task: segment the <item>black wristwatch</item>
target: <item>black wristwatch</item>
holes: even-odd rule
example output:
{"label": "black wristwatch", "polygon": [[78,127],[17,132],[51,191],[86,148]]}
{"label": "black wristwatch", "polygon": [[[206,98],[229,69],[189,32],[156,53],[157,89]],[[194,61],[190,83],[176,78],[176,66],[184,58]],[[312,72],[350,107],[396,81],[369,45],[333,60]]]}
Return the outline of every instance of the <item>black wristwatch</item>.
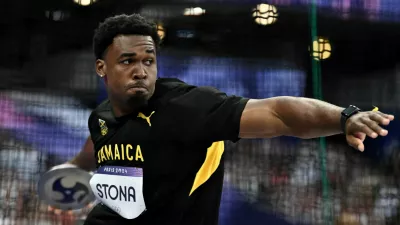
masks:
{"label": "black wristwatch", "polygon": [[341,127],[344,134],[346,134],[346,123],[348,119],[349,118],[354,115],[361,111],[362,110],[353,105],[350,105],[348,108],[344,109],[341,113]]}

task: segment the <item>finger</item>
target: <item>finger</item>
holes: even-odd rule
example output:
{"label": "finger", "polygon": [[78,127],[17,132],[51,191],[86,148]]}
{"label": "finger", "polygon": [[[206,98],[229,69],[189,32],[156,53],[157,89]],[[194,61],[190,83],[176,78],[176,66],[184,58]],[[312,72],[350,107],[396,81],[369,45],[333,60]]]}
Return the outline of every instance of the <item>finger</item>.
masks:
{"label": "finger", "polygon": [[346,138],[349,145],[356,149],[357,149],[362,152],[364,151],[364,145],[361,139],[358,138],[352,135],[347,135]]}
{"label": "finger", "polygon": [[378,123],[373,120],[370,120],[366,118],[361,119],[361,120],[367,127],[375,133],[370,134],[372,135],[367,134],[372,138],[376,138],[378,134],[382,136],[386,136],[388,133],[388,131],[379,126]]}
{"label": "finger", "polygon": [[366,136],[366,134],[364,133],[358,132],[352,135],[356,136],[355,137],[359,139],[363,142],[365,140]]}
{"label": "finger", "polygon": [[[365,133],[367,135],[372,138],[375,138],[379,135],[376,132],[369,127],[370,125],[371,120],[363,118],[361,118],[361,121],[362,123],[357,124],[357,132]],[[371,125],[372,127],[372,124]]]}
{"label": "finger", "polygon": [[384,116],[378,113],[372,113],[374,114],[370,114],[369,118],[374,121],[382,125],[387,125],[389,124],[391,120]]}
{"label": "finger", "polygon": [[388,114],[383,113],[379,111],[376,111],[376,113],[387,119],[391,120],[390,121],[394,120],[394,115]]}

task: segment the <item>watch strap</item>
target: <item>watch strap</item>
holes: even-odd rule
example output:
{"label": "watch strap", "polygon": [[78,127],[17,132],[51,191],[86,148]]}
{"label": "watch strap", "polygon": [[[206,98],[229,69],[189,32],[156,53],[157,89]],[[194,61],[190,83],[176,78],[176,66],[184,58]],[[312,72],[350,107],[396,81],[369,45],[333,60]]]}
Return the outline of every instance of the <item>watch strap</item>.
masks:
{"label": "watch strap", "polygon": [[361,109],[353,105],[351,105],[345,109],[341,112],[341,128],[344,134],[346,134],[346,123],[349,118],[354,115],[361,111]]}

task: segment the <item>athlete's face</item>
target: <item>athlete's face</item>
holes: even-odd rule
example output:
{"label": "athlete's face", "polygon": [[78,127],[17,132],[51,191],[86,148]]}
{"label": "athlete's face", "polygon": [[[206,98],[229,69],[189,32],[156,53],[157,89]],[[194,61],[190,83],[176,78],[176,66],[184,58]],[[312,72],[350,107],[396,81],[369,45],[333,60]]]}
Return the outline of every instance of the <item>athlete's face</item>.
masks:
{"label": "athlete's face", "polygon": [[105,82],[110,99],[111,99],[123,102],[131,102],[141,104],[145,102],[154,94],[155,84],[157,77],[156,50],[153,39],[149,36],[127,35],[121,35],[116,37],[115,37],[113,42],[106,51],[103,60],[100,59],[96,61],[96,69],[98,74],[102,77],[104,77]]}

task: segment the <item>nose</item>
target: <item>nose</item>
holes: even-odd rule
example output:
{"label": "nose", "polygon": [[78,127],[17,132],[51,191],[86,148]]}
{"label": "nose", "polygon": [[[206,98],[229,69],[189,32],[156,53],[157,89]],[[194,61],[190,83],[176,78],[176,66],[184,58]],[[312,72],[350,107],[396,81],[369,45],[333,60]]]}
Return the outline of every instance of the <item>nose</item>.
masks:
{"label": "nose", "polygon": [[147,76],[147,74],[143,67],[143,65],[139,64],[133,71],[132,77],[134,80],[139,79],[145,79]]}
{"label": "nose", "polygon": [[133,78],[134,80],[138,80],[145,79],[147,75],[143,72],[139,72],[141,73],[137,73],[133,74]]}

